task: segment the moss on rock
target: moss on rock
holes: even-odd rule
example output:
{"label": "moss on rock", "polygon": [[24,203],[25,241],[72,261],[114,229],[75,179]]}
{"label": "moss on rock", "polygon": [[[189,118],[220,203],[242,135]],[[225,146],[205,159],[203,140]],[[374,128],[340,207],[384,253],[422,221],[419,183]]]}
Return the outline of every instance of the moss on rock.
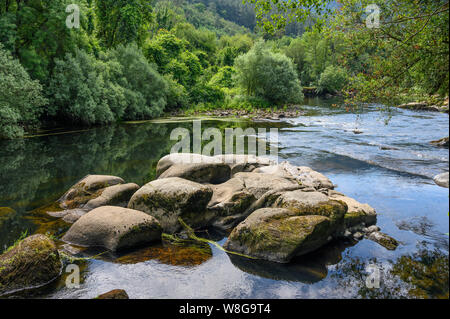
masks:
{"label": "moss on rock", "polygon": [[60,275],[62,266],[58,251],[54,242],[45,236],[41,235],[34,235],[25,239],[17,244],[11,249],[2,255],[0,255],[0,295],[8,294],[18,291],[40,287],[53,281]]}

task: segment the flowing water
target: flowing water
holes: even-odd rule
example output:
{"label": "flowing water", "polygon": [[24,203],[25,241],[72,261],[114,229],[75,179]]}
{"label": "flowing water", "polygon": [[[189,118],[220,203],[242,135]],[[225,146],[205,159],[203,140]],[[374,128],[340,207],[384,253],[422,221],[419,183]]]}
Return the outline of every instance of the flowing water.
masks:
{"label": "flowing water", "polygon": [[[253,122],[229,119],[203,119],[202,127],[252,127],[279,128],[279,157],[294,164],[308,166],[325,174],[338,186],[337,190],[375,208],[379,214],[378,223],[382,230],[402,243],[394,253],[366,239],[358,243],[335,242],[310,255],[301,257],[286,265],[252,261],[230,256],[213,245],[202,250],[162,246],[144,247],[121,256],[104,255],[82,262],[82,281],[79,289],[67,289],[62,279],[37,296],[49,298],[91,298],[113,289],[125,289],[132,298],[275,298],[448,297],[449,213],[449,190],[436,186],[431,178],[449,170],[449,150],[428,144],[449,134],[449,118],[446,114],[394,110],[389,123],[385,125],[386,118],[374,106],[357,115],[332,106],[335,101],[307,100],[306,115],[286,120]],[[50,231],[58,237],[66,230],[53,221],[30,218],[32,211],[55,201],[71,186],[87,174],[104,174],[120,176],[127,181],[142,185],[154,179],[157,160],[169,153],[174,142],[169,140],[170,132],[178,126],[192,128],[192,119],[175,121],[159,121],[126,124],[74,132],[59,130],[41,132],[39,136],[0,142],[0,207],[10,207],[17,212],[0,214],[0,250],[10,246],[25,230],[29,233]],[[368,264],[376,265],[381,273],[381,288],[367,289]],[[223,244],[227,237],[210,230],[199,234]]]}

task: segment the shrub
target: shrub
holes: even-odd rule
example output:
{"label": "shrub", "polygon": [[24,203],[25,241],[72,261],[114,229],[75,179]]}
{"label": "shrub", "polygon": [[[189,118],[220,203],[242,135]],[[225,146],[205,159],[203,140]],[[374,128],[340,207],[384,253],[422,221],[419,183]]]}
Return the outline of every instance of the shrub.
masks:
{"label": "shrub", "polygon": [[319,92],[326,92],[334,94],[339,92],[347,85],[348,81],[348,75],[346,69],[338,66],[328,66],[325,70],[321,75],[319,80],[318,87]]}
{"label": "shrub", "polygon": [[[120,46],[115,49],[108,52],[107,57],[108,62],[112,64],[117,62],[121,67],[121,72],[115,72],[112,80],[120,85],[124,90],[126,105],[125,111],[122,118],[128,120],[144,119],[157,117],[163,112],[166,105],[166,97],[168,93],[168,87],[166,82],[162,76],[148,63],[141,51],[135,44],[125,46]],[[111,104],[111,108],[115,107]]]}
{"label": "shrub", "polygon": [[234,87],[236,72],[236,70],[232,67],[228,66],[220,68],[217,73],[212,77],[209,83],[209,84],[213,86],[217,86],[223,88],[230,88]]}
{"label": "shrub", "polygon": [[197,85],[193,87],[190,93],[190,101],[192,104],[203,103],[207,103],[214,104],[223,103],[225,99],[225,94],[220,88],[206,84],[202,83],[198,83]]}
{"label": "shrub", "polygon": [[22,136],[26,127],[32,126],[36,125],[45,105],[47,101],[42,94],[42,87],[39,82],[31,79],[18,60],[14,59],[0,44],[0,134],[0,138],[12,138]]}
{"label": "shrub", "polygon": [[99,59],[81,50],[76,50],[74,54],[67,54],[64,60],[55,60],[55,70],[49,85],[49,90],[52,94],[51,98],[52,102],[48,110],[48,115],[59,118],[69,123],[86,125],[105,124],[120,120],[133,120],[153,118],[160,115],[166,105],[166,97],[168,93],[167,82],[151,66],[136,45],[125,46],[120,46],[101,55]]}
{"label": "shrub", "polygon": [[250,96],[261,97],[272,103],[278,104],[283,103],[297,103],[302,101],[303,97],[302,89],[298,78],[297,73],[291,60],[283,54],[279,53],[274,53],[264,47],[264,42],[260,41],[247,53],[236,58],[235,66],[237,73],[237,79],[240,86]]}

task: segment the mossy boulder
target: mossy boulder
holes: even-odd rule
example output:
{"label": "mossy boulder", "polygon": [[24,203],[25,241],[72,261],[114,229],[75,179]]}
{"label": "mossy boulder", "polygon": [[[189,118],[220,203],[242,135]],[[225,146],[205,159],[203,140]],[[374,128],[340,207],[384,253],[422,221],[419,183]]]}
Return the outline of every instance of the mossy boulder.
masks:
{"label": "mossy boulder", "polygon": [[180,217],[188,224],[194,228],[208,226],[214,217],[212,213],[207,211],[207,206],[213,195],[213,191],[210,186],[197,183],[179,178],[175,177],[156,180],[147,184],[134,194],[129,203],[127,208],[138,210],[146,213],[154,217],[160,222],[165,233],[174,233],[182,228],[178,221]]}
{"label": "mossy boulder", "polygon": [[102,247],[114,252],[161,240],[162,229],[158,221],[153,217],[142,212],[121,207],[105,206],[93,210],[80,218],[68,231],[63,238],[63,241],[77,246],[88,247]]}
{"label": "mossy boulder", "polygon": [[278,208],[265,208],[257,210],[253,213],[233,230],[224,246],[224,248],[230,251],[239,253],[256,258],[281,263],[288,263],[292,258],[306,254],[319,248],[331,240],[333,231],[332,222],[329,217],[316,215],[308,216],[301,216],[290,210]]}
{"label": "mossy boulder", "polygon": [[318,192],[306,192],[302,190],[294,190],[296,191],[286,192],[279,196],[273,205],[273,207],[288,209],[293,212],[298,216],[306,216],[311,215],[324,216],[329,218],[331,223],[336,227],[342,222],[347,210],[347,206],[343,203],[339,201],[331,200],[325,194]]}
{"label": "mossy boulder", "polygon": [[367,204],[360,203],[354,199],[346,196],[342,194],[335,191],[329,192],[329,197],[334,200],[343,202],[348,206],[348,210],[344,217],[344,227],[343,231],[344,231],[350,228],[359,227],[368,227],[376,224],[377,220],[377,214],[374,208]]}
{"label": "mossy boulder", "polygon": [[102,194],[102,190],[108,187],[117,185],[125,183],[123,179],[119,177],[114,176],[96,175],[88,175],[81,180],[69,189],[58,201],[62,209],[69,209],[82,208],[91,200],[98,197]]}
{"label": "mossy boulder", "polygon": [[33,235],[21,241],[0,256],[0,295],[10,294],[15,292],[42,287],[47,284],[58,278],[61,272],[62,265],[58,251],[55,243],[44,235]]}

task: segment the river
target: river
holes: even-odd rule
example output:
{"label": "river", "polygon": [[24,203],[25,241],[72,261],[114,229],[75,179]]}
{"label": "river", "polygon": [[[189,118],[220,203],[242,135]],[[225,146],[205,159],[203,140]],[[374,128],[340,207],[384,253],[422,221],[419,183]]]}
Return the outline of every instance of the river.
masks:
{"label": "river", "polygon": [[[336,101],[306,100],[305,115],[292,119],[254,122],[232,119],[203,119],[202,127],[252,127],[279,128],[279,157],[296,165],[309,166],[327,176],[338,186],[337,190],[375,208],[378,213],[378,224],[384,232],[397,239],[401,244],[394,253],[366,239],[358,243],[339,242],[333,243],[312,254],[296,259],[288,266],[239,259],[211,246],[212,256],[192,256],[189,252],[161,246],[143,248],[123,256],[103,256],[83,262],[81,284],[78,290],[64,287],[64,278],[41,293],[38,297],[53,298],[91,298],[113,289],[125,289],[131,298],[349,298],[372,297],[383,298],[406,297],[448,297],[449,213],[449,189],[438,187],[431,178],[449,170],[449,149],[434,147],[429,142],[449,135],[449,117],[445,114],[392,109],[390,121],[386,124],[386,116],[375,106],[368,107],[357,115],[332,106]],[[0,142],[0,207],[10,207],[18,213],[0,223],[0,248],[8,248],[25,230],[29,233],[51,231],[58,237],[64,231],[29,218],[30,212],[55,201],[71,186],[87,174],[104,174],[120,176],[127,181],[142,185],[154,179],[156,163],[163,156],[169,153],[174,142],[169,139],[170,132],[177,126],[192,128],[192,119],[181,119],[174,121],[160,120],[141,123],[127,123],[101,128],[70,132],[60,129],[40,132],[38,136]],[[381,288],[369,290],[365,284],[368,264],[375,264],[381,275]],[[420,268],[428,282],[408,278],[414,266]],[[224,244],[226,237],[211,230],[203,235]]]}

